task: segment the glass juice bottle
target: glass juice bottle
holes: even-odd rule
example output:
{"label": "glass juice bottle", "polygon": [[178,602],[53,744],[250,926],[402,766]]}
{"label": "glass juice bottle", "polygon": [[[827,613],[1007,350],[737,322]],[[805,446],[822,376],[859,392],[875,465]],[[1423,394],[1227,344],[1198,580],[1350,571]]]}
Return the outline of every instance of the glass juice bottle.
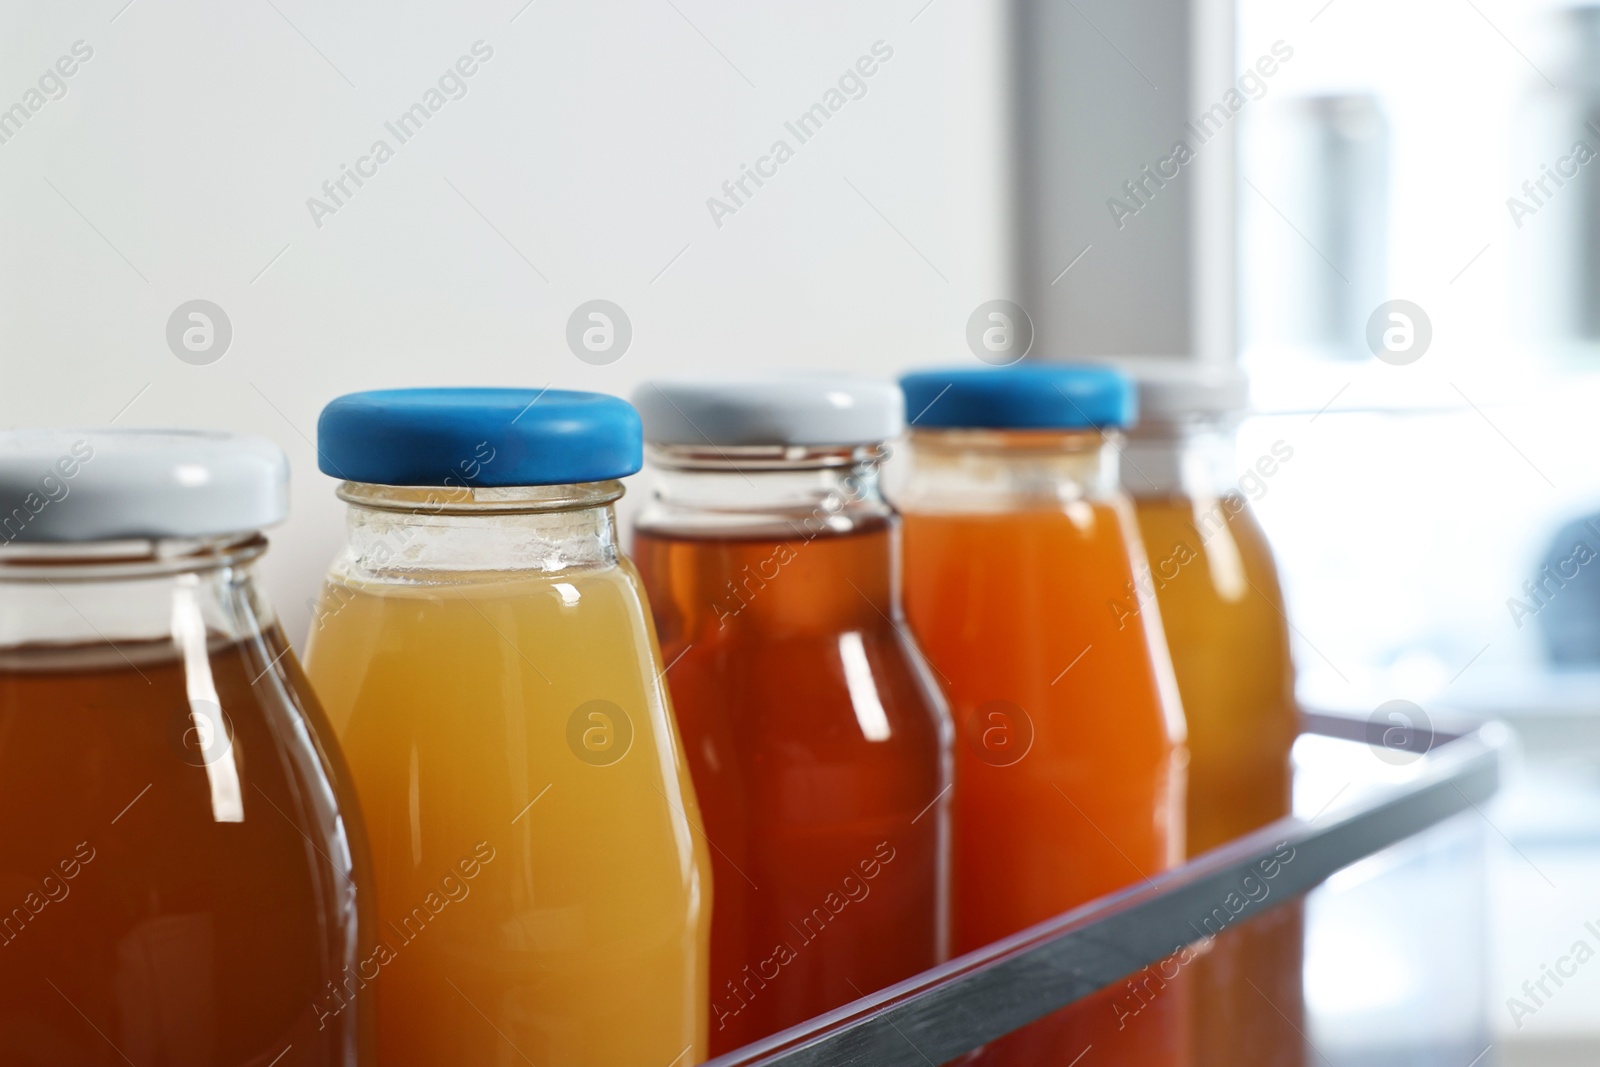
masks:
{"label": "glass juice bottle", "polygon": [[890,385],[845,378],[801,377],[758,381],[647,383],[634,396],[645,422],[656,492],[636,528],[635,551],[656,617],[679,724],[705,814],[717,889],[712,925],[711,1052],[719,1055],[932,967],[945,953],[950,727],[942,700],[901,624],[893,573],[899,529],[877,488],[877,469],[901,423],[899,392]]}
{"label": "glass juice bottle", "polygon": [[[1232,422],[1248,397],[1243,375],[1156,364],[1140,368],[1141,420],[1129,439],[1122,481],[1132,495],[1150,566],[1122,601],[1122,611],[1137,612],[1150,601],[1158,602],[1190,731],[1186,847],[1196,856],[1291,813],[1291,747],[1298,731],[1288,624],[1272,553],[1248,500],[1266,492],[1279,467],[1294,454],[1287,442],[1277,442],[1238,473]],[[1302,908],[1295,904],[1277,908],[1215,938],[1195,964],[1194,1036],[1196,1065],[1256,1063],[1271,1067],[1297,1067],[1305,1061],[1302,991]]]}
{"label": "glass juice bottle", "polygon": [[429,389],[356,393],[331,402],[319,421],[319,455],[349,506],[347,545],[332,566],[312,624],[307,668],[345,747],[372,836],[380,921],[375,956],[380,1056],[414,1066],[532,1062],[544,1067],[663,1067],[705,1058],[710,876],[697,806],[669,709],[655,636],[634,568],[616,549],[613,503],[641,462],[639,418],[624,401],[598,394],[510,389]]}
{"label": "glass juice bottle", "polygon": [[375,916],[366,841],[333,736],[256,581],[256,561],[267,548],[259,530],[282,520],[287,512],[287,461],[270,442],[219,433],[98,430],[0,433],[0,1061],[17,1065],[268,1064],[351,1067],[372,1062],[372,1012],[358,972]]}
{"label": "glass juice bottle", "polygon": [[[1004,369],[913,373],[902,380],[913,425],[910,469],[894,499],[904,517],[906,610],[915,635],[946,684],[957,731],[954,815],[954,924],[956,952],[970,951],[1176,865],[1183,855],[1184,722],[1156,609],[1120,621],[1112,610],[1145,558],[1129,501],[1118,489],[1114,432],[1130,423],[1135,399],[1130,382],[1112,370],[1080,366],[1035,364]],[[988,1047],[978,1058],[988,1064],[1066,1063],[1092,1045],[1091,1062],[1167,1066],[1187,1062],[1185,982],[1177,978],[1143,1001],[1114,986]]]}

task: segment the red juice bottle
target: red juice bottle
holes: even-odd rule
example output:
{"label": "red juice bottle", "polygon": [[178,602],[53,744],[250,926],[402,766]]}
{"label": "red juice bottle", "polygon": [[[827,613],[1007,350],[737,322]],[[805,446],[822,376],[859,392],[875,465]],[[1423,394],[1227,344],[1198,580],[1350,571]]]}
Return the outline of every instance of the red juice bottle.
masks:
{"label": "red juice bottle", "polygon": [[780,381],[646,384],[636,393],[655,481],[653,500],[638,522],[633,550],[656,617],[673,705],[701,805],[713,863],[711,1052],[727,1052],[929,968],[944,959],[951,730],[944,705],[901,621],[894,576],[899,526],[877,491],[877,469],[899,424],[900,399],[893,387],[845,378],[799,378]]}

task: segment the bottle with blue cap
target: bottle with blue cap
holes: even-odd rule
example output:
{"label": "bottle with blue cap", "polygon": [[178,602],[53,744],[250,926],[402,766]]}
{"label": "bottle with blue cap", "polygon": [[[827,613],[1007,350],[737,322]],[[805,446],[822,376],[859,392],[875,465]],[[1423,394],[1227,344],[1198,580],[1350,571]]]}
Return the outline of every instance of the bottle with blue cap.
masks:
{"label": "bottle with blue cap", "polygon": [[946,957],[950,722],[936,683],[903,626],[894,579],[898,524],[878,490],[878,471],[902,425],[900,393],[892,384],[840,375],[785,375],[646,381],[633,396],[644,420],[653,494],[636,527],[635,546],[671,671],[668,678],[711,840],[717,892],[712,924],[711,1053],[719,1056],[933,967]]}
{"label": "bottle with blue cap", "polygon": [[705,1054],[711,879],[698,808],[668,703],[662,661],[637,574],[618,549],[613,505],[642,461],[640,422],[632,406],[612,396],[549,389],[406,389],[349,394],[327,405],[317,426],[319,461],[349,506],[346,547],[332,565],[312,625],[306,667],[343,742],[372,832],[380,927],[376,943],[362,946],[366,979],[377,992],[381,1058],[418,1067],[527,1061],[549,1067],[698,1062]]}
{"label": "bottle with blue cap", "polygon": [[[1130,502],[1117,485],[1120,438],[1135,416],[1135,391],[1127,376],[1106,367],[1030,362],[1012,367],[914,372],[901,379],[911,431],[910,469],[892,498],[904,517],[904,602],[915,636],[946,683],[956,727],[954,810],[954,934],[957,953],[975,949],[1176,865],[1183,856],[1184,719],[1156,605],[1139,584],[1149,569]],[[1181,974],[1168,962],[1155,998],[1115,986],[986,1048],[977,1062],[1000,1064],[1064,1061],[1089,1044],[1107,1061],[1166,1067],[1188,1063],[1188,1001]]]}
{"label": "bottle with blue cap", "polygon": [[[373,1064],[374,999],[353,985],[363,946],[377,933],[372,873],[355,793],[329,727],[261,589],[256,567],[267,547],[262,531],[287,517],[288,462],[279,447],[262,439],[210,432],[88,429],[0,432],[0,1061],[73,1065],[301,1063],[345,1067]],[[338,989],[337,1011],[317,1010]]]}

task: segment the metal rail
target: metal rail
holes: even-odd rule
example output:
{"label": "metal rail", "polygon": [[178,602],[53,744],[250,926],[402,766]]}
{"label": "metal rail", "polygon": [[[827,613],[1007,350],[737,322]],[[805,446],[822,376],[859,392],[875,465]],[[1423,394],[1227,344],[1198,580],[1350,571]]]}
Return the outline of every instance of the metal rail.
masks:
{"label": "metal rail", "polygon": [[[1497,723],[1462,733],[1433,731],[1412,780],[1306,820],[1286,818],[1129,889],[1107,896],[778,1034],[711,1061],[706,1067],[920,1067],[945,1063],[1093,993],[1215,931],[1221,915],[1240,923],[1306,893],[1338,870],[1472,808],[1491,797],[1499,787],[1501,751],[1510,735]],[[1305,725],[1312,734],[1366,741],[1364,721],[1308,714]],[[1249,885],[1262,883],[1270,869],[1270,892],[1256,899]]]}

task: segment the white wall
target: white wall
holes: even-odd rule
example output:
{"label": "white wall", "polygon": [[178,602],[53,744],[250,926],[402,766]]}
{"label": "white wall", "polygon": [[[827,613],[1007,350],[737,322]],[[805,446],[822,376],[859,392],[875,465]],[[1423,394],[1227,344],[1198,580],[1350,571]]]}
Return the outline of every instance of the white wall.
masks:
{"label": "white wall", "polygon": [[[963,328],[973,306],[1005,292],[1000,234],[999,14],[982,0],[736,4],[723,0],[512,0],[470,3],[145,0],[50,4],[0,2],[0,108],[32,102],[26,93],[79,40],[94,52],[0,149],[0,425],[105,424],[221,428],[266,435],[286,448],[294,468],[293,511],[265,565],[270,593],[297,643],[308,624],[304,604],[343,533],[333,480],[316,472],[312,439],[320,406],[346,390],[410,385],[498,384],[627,392],[645,376],[719,367],[838,366],[885,375],[916,363],[967,360]],[[593,297],[618,302],[633,320],[634,344],[618,364],[593,368],[573,357],[564,340],[568,314]],[[166,321],[179,304],[199,297],[221,305],[234,327],[230,350],[206,367],[182,363],[166,345]],[[405,145],[384,129],[480,40],[494,53]],[[806,144],[784,129],[881,40],[894,54]],[[795,157],[718,228],[705,202],[782,137]],[[395,154],[319,228],[306,202],[383,137]]]}

